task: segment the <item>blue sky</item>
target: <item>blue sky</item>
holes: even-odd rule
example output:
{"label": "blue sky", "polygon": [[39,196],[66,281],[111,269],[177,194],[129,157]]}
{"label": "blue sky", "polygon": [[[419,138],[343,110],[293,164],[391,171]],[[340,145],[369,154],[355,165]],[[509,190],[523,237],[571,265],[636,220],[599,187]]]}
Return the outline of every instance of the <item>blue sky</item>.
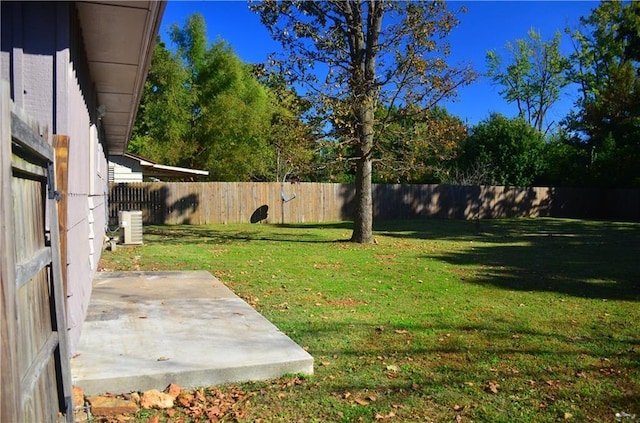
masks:
{"label": "blue sky", "polygon": [[[468,13],[459,15],[460,25],[453,30],[448,39],[451,46],[450,64],[464,60],[471,63],[476,71],[483,73],[485,69],[485,55],[488,50],[502,52],[506,43],[526,36],[528,29],[533,28],[539,30],[545,40],[552,38],[557,29],[561,31],[568,25],[575,28],[580,17],[589,15],[591,10],[598,6],[598,1],[454,1],[447,4],[453,10],[465,5]],[[167,31],[172,23],[182,25],[188,16],[196,11],[204,15],[208,30],[208,37],[211,42],[221,38],[230,44],[242,60],[253,63],[264,62],[269,54],[280,49],[279,44],[273,41],[256,14],[249,12],[246,1],[168,1],[160,31],[163,40],[168,41]],[[473,125],[488,117],[491,112],[499,112],[509,116],[516,116],[515,105],[506,103],[499,94],[499,89],[486,78],[482,77],[471,85],[460,90],[457,100],[443,105],[453,114]],[[567,114],[573,104],[575,93],[567,92],[548,114],[549,119],[558,121]],[[561,47],[566,53],[571,50],[569,39],[563,35]]]}

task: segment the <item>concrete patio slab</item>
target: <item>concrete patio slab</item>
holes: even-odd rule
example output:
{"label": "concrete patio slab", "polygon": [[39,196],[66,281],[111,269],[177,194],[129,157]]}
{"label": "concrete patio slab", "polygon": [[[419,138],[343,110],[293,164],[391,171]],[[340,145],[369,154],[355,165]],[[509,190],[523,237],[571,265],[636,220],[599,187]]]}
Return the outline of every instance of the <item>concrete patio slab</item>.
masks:
{"label": "concrete patio slab", "polygon": [[313,358],[250,306],[205,270],[192,272],[126,272],[98,273],[94,279],[93,290],[77,353],[71,361],[73,383],[84,389],[86,396],[108,392],[123,393],[164,388],[172,382],[186,388],[274,378],[290,373],[313,374]]}

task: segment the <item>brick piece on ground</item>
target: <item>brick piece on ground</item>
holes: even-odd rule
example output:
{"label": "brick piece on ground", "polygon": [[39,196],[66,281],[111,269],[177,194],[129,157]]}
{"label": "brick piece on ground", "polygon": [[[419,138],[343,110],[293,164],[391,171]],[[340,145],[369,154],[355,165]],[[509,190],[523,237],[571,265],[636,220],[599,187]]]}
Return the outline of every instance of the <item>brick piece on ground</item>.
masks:
{"label": "brick piece on ground", "polygon": [[141,398],[140,402],[140,406],[145,409],[157,408],[158,409],[168,409],[174,407],[174,398],[170,395],[166,393],[161,392],[157,389],[153,389],[148,391],[143,392]]}
{"label": "brick piece on ground", "polygon": [[78,386],[74,385],[72,386],[73,390],[74,406],[77,407],[83,407],[84,405],[84,392],[82,388]]}
{"label": "brick piece on ground", "polygon": [[95,396],[87,398],[91,406],[91,413],[100,416],[112,416],[120,414],[127,414],[136,413],[140,410],[134,401],[107,396]]}

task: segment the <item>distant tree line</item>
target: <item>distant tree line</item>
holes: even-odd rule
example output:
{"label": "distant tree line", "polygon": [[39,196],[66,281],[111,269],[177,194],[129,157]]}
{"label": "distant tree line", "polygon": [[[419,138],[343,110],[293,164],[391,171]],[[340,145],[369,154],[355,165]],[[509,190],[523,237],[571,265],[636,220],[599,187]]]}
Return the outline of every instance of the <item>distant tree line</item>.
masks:
{"label": "distant tree line", "polygon": [[[564,29],[572,41],[573,53],[565,57],[560,51],[560,32],[548,41],[533,29],[524,38],[507,44],[504,53],[487,51],[487,76],[498,86],[505,101],[516,106],[517,116],[512,118],[491,112],[486,119],[470,127],[438,105],[441,100],[454,96],[457,88],[473,82],[478,76],[468,65],[449,66],[446,61],[449,50],[443,39],[459,21],[444,3],[421,2],[297,1],[284,2],[266,1],[251,5],[277,41],[282,42],[284,57],[262,64],[247,64],[223,41],[207,42],[204,18],[195,13],[181,26],[174,24],[169,33],[169,46],[158,39],[129,149],[162,163],[209,170],[211,181],[287,181],[354,182],[359,189],[360,214],[370,209],[367,187],[371,182],[394,183],[420,183],[640,187],[640,2],[602,2],[586,17],[581,17],[578,29]],[[559,122],[549,121],[548,111],[569,87],[577,87],[579,95],[572,112]],[[354,231],[354,240],[368,242],[370,234]],[[322,78],[314,68],[320,62],[328,69]],[[384,15],[392,25],[379,25]],[[370,225],[365,214],[363,228]]]}

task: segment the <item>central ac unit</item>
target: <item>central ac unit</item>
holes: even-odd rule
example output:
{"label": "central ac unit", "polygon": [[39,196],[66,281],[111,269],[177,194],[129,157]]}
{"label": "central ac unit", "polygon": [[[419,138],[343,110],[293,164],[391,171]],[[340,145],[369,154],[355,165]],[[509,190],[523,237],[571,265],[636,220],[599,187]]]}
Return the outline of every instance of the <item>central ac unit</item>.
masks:
{"label": "central ac unit", "polygon": [[143,238],[142,211],[121,211],[119,214],[120,240],[124,244],[128,245],[143,244]]}

